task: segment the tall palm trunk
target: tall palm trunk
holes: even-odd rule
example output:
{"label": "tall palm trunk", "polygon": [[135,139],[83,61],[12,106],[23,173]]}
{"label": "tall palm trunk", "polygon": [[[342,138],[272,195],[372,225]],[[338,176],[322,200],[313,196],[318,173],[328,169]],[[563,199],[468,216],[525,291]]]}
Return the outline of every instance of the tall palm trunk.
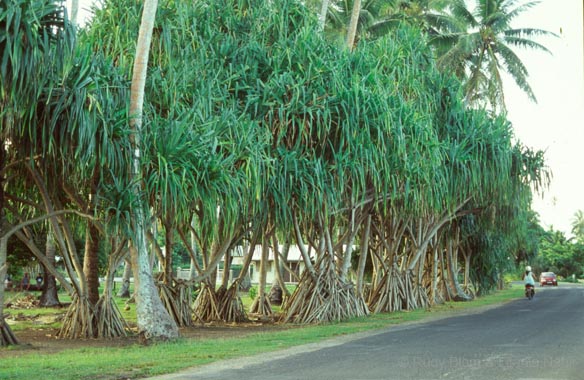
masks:
{"label": "tall palm trunk", "polygon": [[133,191],[139,201],[133,212],[133,238],[130,250],[135,282],[135,287],[137,323],[140,334],[147,340],[154,339],[169,339],[178,337],[178,327],[164,307],[159,297],[154,281],[147,248],[146,230],[148,226],[146,222],[146,205],[141,193],[141,158],[140,143],[142,132],[142,115],[145,85],[150,47],[157,6],[157,0],[145,0],[136,51],[131,88],[130,111],[131,143],[133,151],[133,157],[131,165],[131,179],[135,185]]}
{"label": "tall palm trunk", "polygon": [[321,30],[324,30],[326,22],[326,17],[327,17],[330,0],[323,0],[320,13],[319,16],[319,25]]}
{"label": "tall palm trunk", "polygon": [[354,45],[361,8],[361,0],[354,0],[352,12],[350,22],[347,33],[346,40],[346,44],[349,49],[352,50]]}
{"label": "tall palm trunk", "polygon": [[79,0],[71,0],[71,4],[70,21],[75,25],[77,25],[77,21],[79,8]]}

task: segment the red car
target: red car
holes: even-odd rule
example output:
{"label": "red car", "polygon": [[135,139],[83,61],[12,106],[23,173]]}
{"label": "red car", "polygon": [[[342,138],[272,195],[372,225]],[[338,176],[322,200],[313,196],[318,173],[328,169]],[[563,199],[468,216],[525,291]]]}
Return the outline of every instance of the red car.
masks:
{"label": "red car", "polygon": [[542,272],[540,275],[540,285],[542,286],[549,285],[556,286],[558,285],[557,280],[556,274],[552,272]]}

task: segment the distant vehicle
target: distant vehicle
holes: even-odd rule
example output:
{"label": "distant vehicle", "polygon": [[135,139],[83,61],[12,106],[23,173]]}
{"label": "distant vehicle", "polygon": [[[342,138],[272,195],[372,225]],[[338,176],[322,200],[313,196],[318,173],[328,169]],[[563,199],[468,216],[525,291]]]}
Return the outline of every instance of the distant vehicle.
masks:
{"label": "distant vehicle", "polygon": [[542,272],[540,275],[540,281],[539,281],[541,286],[549,285],[556,286],[558,285],[557,281],[557,277],[555,273],[553,272]]}

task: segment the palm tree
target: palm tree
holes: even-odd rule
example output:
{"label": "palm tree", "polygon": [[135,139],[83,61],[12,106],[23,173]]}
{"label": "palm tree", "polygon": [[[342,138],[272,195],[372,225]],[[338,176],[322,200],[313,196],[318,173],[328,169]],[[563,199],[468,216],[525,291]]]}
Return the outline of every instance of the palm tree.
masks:
{"label": "palm tree", "polygon": [[149,54],[158,0],[146,0],[144,4],[142,19],[139,32],[133,71],[130,100],[130,122],[131,132],[130,139],[134,154],[131,164],[131,173],[135,181],[134,192],[138,201],[133,211],[133,234],[131,252],[135,283],[135,292],[137,304],[137,322],[140,332],[145,339],[166,339],[178,337],[178,327],[164,307],[158,294],[153,278],[148,254],[146,238],[147,220],[145,203],[142,199],[141,179],[142,163],[140,153],[142,130],[142,120],[145,86]]}
{"label": "palm tree", "polygon": [[545,46],[533,40],[534,37],[554,35],[554,33],[534,28],[516,28],[511,25],[516,17],[538,4],[537,0],[518,5],[516,0],[475,0],[474,4],[464,0],[452,0],[444,16],[441,33],[431,38],[431,42],[436,48],[439,67],[443,70],[453,71],[465,84],[465,96],[468,104],[481,105],[488,105],[494,110],[506,110],[503,89],[503,70],[511,76],[519,88],[525,92],[531,100],[537,101],[528,80],[528,71],[513,49],[526,48],[551,53]]}
{"label": "palm tree", "polygon": [[579,210],[575,212],[571,225],[572,227],[571,231],[578,241],[584,241],[584,211],[580,210]]}
{"label": "palm tree", "polygon": [[[16,152],[36,146],[36,141],[28,141],[27,136],[37,137],[35,111],[39,98],[51,70],[57,63],[46,61],[56,45],[60,45],[66,35],[63,27],[61,9],[51,0],[34,1],[24,0],[10,0],[0,3],[0,56],[4,57],[0,65],[0,122],[0,277],[3,281],[6,274],[6,248],[11,226],[6,214],[8,203],[5,193],[9,176],[7,170],[15,159]],[[4,288],[0,286],[0,346],[18,343],[3,318]],[[25,160],[25,153],[17,159]]]}
{"label": "palm tree", "polygon": [[[383,16],[386,12],[388,8],[387,0],[330,0],[321,2],[322,7],[318,9],[320,26],[329,39],[344,43],[347,46],[352,49],[356,42],[369,36],[372,28],[381,20],[385,20]],[[316,10],[316,6],[312,4],[312,8]],[[388,32],[384,28],[384,33]]]}
{"label": "palm tree", "polygon": [[[398,28],[400,24],[407,23],[419,27],[430,34],[436,34],[445,17],[438,13],[445,8],[450,0],[342,0],[330,1],[325,0],[319,3],[319,21],[321,29],[325,30],[325,22],[329,21],[326,27],[328,37],[335,40],[345,37],[345,44],[365,39],[376,39],[393,32]],[[318,7],[314,2],[309,2],[309,6],[316,11]]]}
{"label": "palm tree", "polygon": [[374,13],[375,19],[367,27],[367,33],[369,38],[378,38],[395,30],[400,24],[405,23],[419,27],[424,31],[430,35],[435,35],[440,28],[444,18],[440,13],[444,10],[449,2],[449,0],[388,0],[384,1],[379,1],[378,11]]}
{"label": "palm tree", "polygon": [[361,0],[354,0],[350,20],[346,37],[346,44],[349,49],[352,49],[354,44],[357,30],[357,27],[361,10]]}

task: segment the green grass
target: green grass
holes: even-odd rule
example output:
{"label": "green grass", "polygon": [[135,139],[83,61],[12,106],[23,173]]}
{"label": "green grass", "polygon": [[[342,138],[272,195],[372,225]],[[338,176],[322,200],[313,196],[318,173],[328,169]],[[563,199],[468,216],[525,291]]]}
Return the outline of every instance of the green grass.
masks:
{"label": "green grass", "polygon": [[2,350],[14,350],[13,354],[0,360],[0,371],[3,379],[26,379],[37,378],[41,373],[44,378],[69,379],[89,378],[94,379],[128,379],[145,377],[175,372],[185,368],[197,366],[224,359],[253,355],[322,340],[333,337],[384,328],[394,325],[425,320],[434,317],[442,317],[456,314],[522,297],[523,290],[520,286],[516,286],[466,303],[447,303],[428,310],[421,309],[414,311],[372,315],[343,322],[319,325],[297,326],[287,329],[252,334],[242,337],[227,339],[180,339],[176,341],[145,346],[136,345],[120,347],[70,349],[52,354],[43,354],[42,350],[23,350],[16,347],[9,347]]}

